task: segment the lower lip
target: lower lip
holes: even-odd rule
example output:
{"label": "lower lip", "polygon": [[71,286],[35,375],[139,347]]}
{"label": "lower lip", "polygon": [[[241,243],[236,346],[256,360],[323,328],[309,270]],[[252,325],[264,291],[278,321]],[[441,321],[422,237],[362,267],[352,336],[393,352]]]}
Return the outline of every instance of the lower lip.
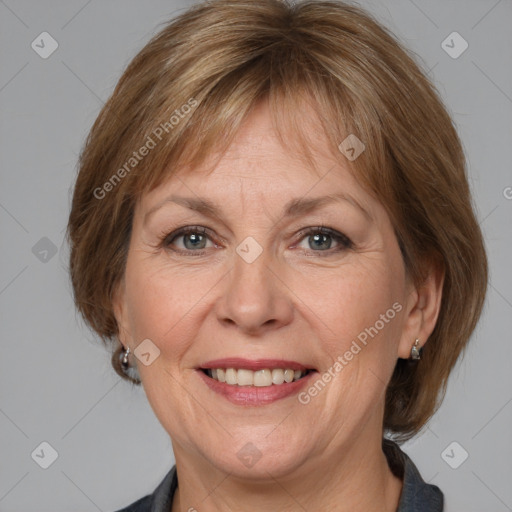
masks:
{"label": "lower lip", "polygon": [[268,404],[287,397],[297,394],[309,381],[317,372],[312,371],[302,378],[293,382],[261,387],[255,386],[244,386],[232,385],[220,382],[208,376],[201,370],[197,370],[200,376],[208,387],[215,392],[223,396],[231,402],[237,405],[246,405],[255,406]]}

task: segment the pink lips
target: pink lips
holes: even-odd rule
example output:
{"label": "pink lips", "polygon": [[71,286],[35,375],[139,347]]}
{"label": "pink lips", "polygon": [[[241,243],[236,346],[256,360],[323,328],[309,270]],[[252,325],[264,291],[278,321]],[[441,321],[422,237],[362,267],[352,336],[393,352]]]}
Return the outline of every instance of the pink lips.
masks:
{"label": "pink lips", "polygon": [[255,371],[262,369],[273,369],[277,368],[307,371],[309,368],[297,362],[285,360],[272,359],[252,360],[241,358],[225,358],[206,362],[197,371],[198,375],[209,388],[216,393],[222,396],[232,403],[238,405],[256,406],[268,404],[287,397],[297,394],[301,389],[307,385],[310,380],[317,372],[313,370],[297,381],[264,387],[232,385],[220,382],[208,376],[202,370],[206,369],[227,368],[233,368],[238,369],[243,368]]}

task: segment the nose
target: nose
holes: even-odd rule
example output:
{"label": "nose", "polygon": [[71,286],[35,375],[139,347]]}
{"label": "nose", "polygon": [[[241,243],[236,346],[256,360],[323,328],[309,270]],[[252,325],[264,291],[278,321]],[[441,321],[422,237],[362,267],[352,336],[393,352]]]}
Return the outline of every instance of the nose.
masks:
{"label": "nose", "polygon": [[246,334],[255,335],[260,335],[267,331],[280,328],[289,324],[292,320],[294,311],[292,298],[293,294],[283,281],[283,272],[279,272],[276,265],[264,251],[257,259],[249,263],[235,253],[233,269],[223,278],[224,286],[221,290],[215,307],[218,320],[226,327],[235,327]]}

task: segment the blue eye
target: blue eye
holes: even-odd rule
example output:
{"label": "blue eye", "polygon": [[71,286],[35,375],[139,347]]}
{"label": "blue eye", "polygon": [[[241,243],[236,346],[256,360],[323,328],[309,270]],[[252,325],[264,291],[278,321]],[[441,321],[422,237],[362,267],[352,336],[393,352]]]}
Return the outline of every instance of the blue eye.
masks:
{"label": "blue eye", "polygon": [[307,239],[308,246],[314,249],[320,249],[319,251],[315,250],[312,252],[326,252],[331,249],[333,239],[339,245],[328,253],[329,254],[353,247],[352,246],[352,242],[344,235],[331,229],[322,226],[317,228],[312,228],[303,233],[303,239]]}
{"label": "blue eye", "polygon": [[199,255],[204,253],[197,251],[197,249],[201,250],[206,248],[205,244],[209,238],[207,229],[205,228],[199,226],[195,227],[188,227],[182,228],[172,233],[165,238],[164,244],[167,248],[172,245],[174,241],[181,238],[185,249],[180,249],[176,252],[197,252]]}

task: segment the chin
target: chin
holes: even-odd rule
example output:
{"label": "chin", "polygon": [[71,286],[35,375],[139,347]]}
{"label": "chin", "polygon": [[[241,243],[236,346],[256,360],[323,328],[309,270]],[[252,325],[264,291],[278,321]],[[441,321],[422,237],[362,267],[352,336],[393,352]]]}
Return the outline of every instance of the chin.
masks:
{"label": "chin", "polygon": [[212,464],[220,470],[236,478],[264,481],[274,478],[281,478],[293,473],[302,467],[307,459],[309,451],[305,450],[304,443],[298,445],[288,442],[284,439],[274,442],[263,436],[259,442],[257,436],[253,436],[254,441],[250,441],[248,436],[244,436],[244,438],[233,442],[221,453],[212,454],[209,458]]}

